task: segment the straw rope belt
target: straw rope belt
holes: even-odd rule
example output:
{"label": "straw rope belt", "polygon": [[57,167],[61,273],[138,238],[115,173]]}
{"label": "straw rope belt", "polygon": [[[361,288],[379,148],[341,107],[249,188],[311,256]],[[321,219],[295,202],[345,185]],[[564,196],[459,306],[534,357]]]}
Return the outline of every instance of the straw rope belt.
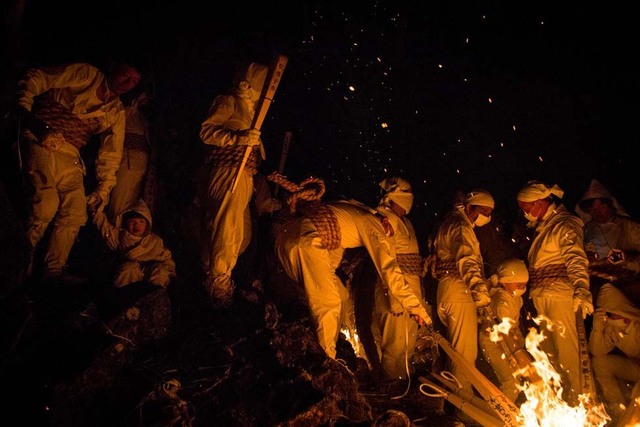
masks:
{"label": "straw rope belt", "polygon": [[66,141],[79,149],[86,145],[91,134],[91,130],[88,125],[81,120],[72,110],[55,101],[49,92],[35,98],[31,114],[48,125],[52,131],[62,133]]}
{"label": "straw rope belt", "polygon": [[421,276],[423,276],[423,260],[420,254],[414,253],[407,253],[405,254],[396,254],[396,258],[401,270],[405,274],[411,274]]}
{"label": "straw rope belt", "polygon": [[[234,146],[213,147],[209,159],[212,167],[234,167],[239,166],[243,158],[247,145],[232,145]],[[255,153],[255,149],[252,148],[251,152],[246,162],[245,169],[253,175],[257,174],[257,157]]]}
{"label": "straw rope belt", "polygon": [[333,250],[340,247],[341,239],[341,231],[335,213],[326,205],[319,200],[325,192],[324,181],[318,178],[308,178],[298,185],[290,181],[285,177],[273,171],[266,179],[277,184],[290,193],[285,199],[285,203],[291,216],[297,215],[305,217],[312,221],[318,232],[322,240],[323,245],[329,250]]}
{"label": "straw rope belt", "polygon": [[539,287],[558,279],[568,280],[569,278],[565,264],[552,264],[537,268],[529,268],[529,284],[531,288]]}
{"label": "straw rope belt", "polygon": [[439,259],[439,257],[436,261],[435,273],[434,277],[439,280],[440,280],[446,277],[452,277],[461,278],[460,274],[457,268],[456,260],[452,259]]}

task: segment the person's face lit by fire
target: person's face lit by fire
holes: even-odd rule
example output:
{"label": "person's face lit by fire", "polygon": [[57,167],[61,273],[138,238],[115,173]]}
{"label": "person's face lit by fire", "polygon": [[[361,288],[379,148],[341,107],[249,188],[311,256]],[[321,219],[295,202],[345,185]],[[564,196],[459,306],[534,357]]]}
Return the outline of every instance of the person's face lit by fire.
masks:
{"label": "person's face lit by fire", "polygon": [[126,220],[126,230],[131,234],[135,236],[139,237],[143,236],[146,232],[148,227],[148,222],[144,217],[135,215],[137,216],[132,216]]}

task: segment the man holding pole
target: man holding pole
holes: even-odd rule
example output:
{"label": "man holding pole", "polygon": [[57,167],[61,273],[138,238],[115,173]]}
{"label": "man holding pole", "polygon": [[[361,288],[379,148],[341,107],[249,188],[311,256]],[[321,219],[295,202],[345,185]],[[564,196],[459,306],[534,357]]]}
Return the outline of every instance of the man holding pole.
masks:
{"label": "man holding pole", "polygon": [[561,202],[564,192],[558,185],[549,186],[539,181],[529,181],[517,194],[517,203],[528,223],[528,227],[535,227],[535,235],[528,252],[529,282],[530,289],[529,296],[532,300],[538,315],[545,315],[544,328],[550,323],[555,326],[549,333],[550,339],[545,341],[546,351],[555,356],[555,361],[563,378],[564,389],[567,394],[566,400],[572,405],[577,405],[586,382],[582,374],[589,371],[580,368],[590,366],[589,360],[581,360],[579,333],[575,314],[581,309],[583,316],[593,313],[592,299],[588,269],[588,259],[583,247],[583,223],[579,217],[570,213]]}
{"label": "man holding pole", "polygon": [[[260,136],[260,130],[253,125],[257,107],[269,69],[267,66],[255,62],[238,70],[233,81],[233,89],[231,94],[217,96],[212,103],[207,117],[201,125],[200,138],[205,144],[213,146],[208,161],[210,169],[207,192],[206,212],[208,227],[208,234],[204,241],[202,251],[202,263],[206,276],[203,285],[213,307],[224,307],[231,303],[234,287],[231,276],[239,255],[243,253],[251,239],[251,224],[249,204],[253,194],[253,176],[257,171],[257,164],[264,159],[264,150]],[[243,161],[245,152],[249,154],[241,171],[238,168]]]}

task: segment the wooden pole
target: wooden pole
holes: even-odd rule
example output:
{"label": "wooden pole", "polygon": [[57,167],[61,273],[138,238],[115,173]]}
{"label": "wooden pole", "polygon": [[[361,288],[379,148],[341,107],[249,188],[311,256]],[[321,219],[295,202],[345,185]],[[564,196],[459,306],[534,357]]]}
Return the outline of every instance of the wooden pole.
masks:
{"label": "wooden pole", "polygon": [[[289,149],[292,137],[292,133],[288,131],[285,134],[282,148],[279,162],[278,173],[281,175],[283,175],[285,164]],[[273,196],[277,198],[280,186],[279,184],[276,184]]]}
{"label": "wooden pole", "polygon": [[[271,66],[260,98],[258,102],[252,124],[250,128],[260,130],[279,84],[288,61],[287,57],[279,54],[275,57]],[[242,173],[244,169],[249,156],[253,147],[248,145],[245,150],[242,160],[236,172],[231,190],[233,194],[238,183],[239,177]]]}
{"label": "wooden pole", "polygon": [[598,402],[595,384],[588,347],[587,335],[584,323],[582,308],[580,305],[575,313],[577,333],[578,337],[580,362],[580,393],[588,395],[594,404]]}

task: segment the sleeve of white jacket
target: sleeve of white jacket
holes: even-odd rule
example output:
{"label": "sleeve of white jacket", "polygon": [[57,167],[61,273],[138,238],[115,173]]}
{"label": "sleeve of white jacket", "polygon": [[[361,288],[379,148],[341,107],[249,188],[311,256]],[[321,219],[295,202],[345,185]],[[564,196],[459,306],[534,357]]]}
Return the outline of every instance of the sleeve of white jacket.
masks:
{"label": "sleeve of white jacket", "polygon": [[125,123],[126,118],[124,109],[120,108],[115,114],[115,118],[113,124],[100,135],[101,142],[95,162],[98,185],[97,190],[106,205],[109,195],[116,182],[116,175],[122,159],[124,147]]}
{"label": "sleeve of white jacket", "polygon": [[119,229],[109,222],[106,215],[103,211],[98,211],[93,213],[92,220],[95,225],[103,238],[108,247],[112,250],[117,250],[119,243]]}
{"label": "sleeve of white jacket", "polygon": [[93,68],[86,64],[78,63],[65,66],[57,66],[38,68],[32,68],[27,71],[24,78],[19,81],[17,85],[17,101],[20,106],[30,112],[34,102],[34,98],[52,89],[82,87],[86,85],[88,80],[92,80],[96,77],[92,72]]}
{"label": "sleeve of white jacket", "polygon": [[235,111],[235,102],[233,96],[227,95],[222,95],[215,98],[209,110],[207,117],[201,125],[200,134],[200,138],[205,144],[219,146],[238,145],[242,144],[242,138],[248,137],[241,137],[236,130],[225,127],[225,123],[231,118]]}
{"label": "sleeve of white jacket", "polygon": [[464,282],[470,287],[472,287],[477,284],[487,282],[483,276],[482,259],[479,250],[479,245],[472,227],[463,226],[452,228],[452,248],[455,248],[455,257],[458,270]]}
{"label": "sleeve of white jacket", "polygon": [[595,356],[605,355],[612,351],[616,346],[613,334],[616,332],[611,328],[606,326],[603,328],[595,328],[591,331],[588,342],[590,352]]}
{"label": "sleeve of white jacket", "polygon": [[409,314],[416,315],[426,321],[430,319],[422,303],[406,282],[399,266],[394,256],[390,240],[380,232],[372,232],[365,243],[365,245],[380,276],[387,285],[390,292],[398,301]]}
{"label": "sleeve of white jacket", "polygon": [[581,224],[579,219],[575,217],[575,221],[566,221],[563,226],[554,232],[561,234],[558,237],[559,249],[567,269],[567,273],[575,289],[582,288],[589,290],[588,258],[583,248],[583,234]]}

